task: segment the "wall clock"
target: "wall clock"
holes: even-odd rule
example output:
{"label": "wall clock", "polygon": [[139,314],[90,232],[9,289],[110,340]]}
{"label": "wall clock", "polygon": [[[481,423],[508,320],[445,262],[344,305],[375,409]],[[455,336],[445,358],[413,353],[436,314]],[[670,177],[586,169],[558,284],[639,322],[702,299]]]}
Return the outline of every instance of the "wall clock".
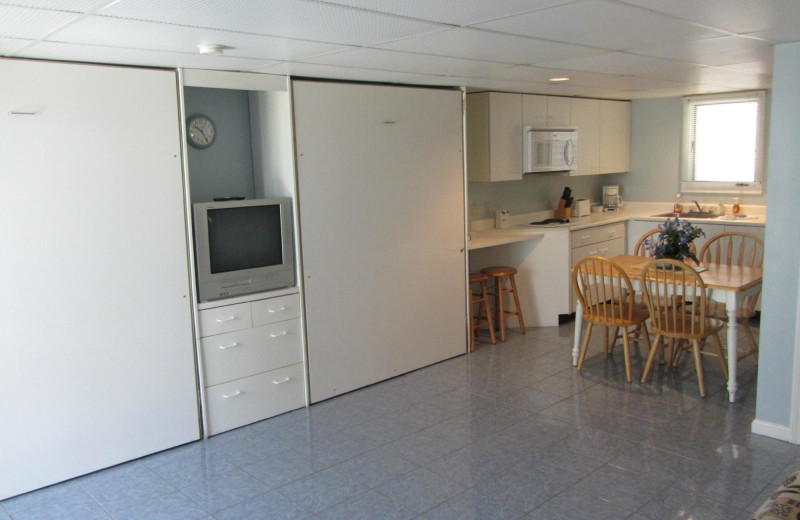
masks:
{"label": "wall clock", "polygon": [[210,147],[213,143],[216,136],[216,130],[215,125],[211,119],[207,116],[202,114],[196,114],[189,117],[187,123],[187,136],[189,144],[198,149],[204,149]]}

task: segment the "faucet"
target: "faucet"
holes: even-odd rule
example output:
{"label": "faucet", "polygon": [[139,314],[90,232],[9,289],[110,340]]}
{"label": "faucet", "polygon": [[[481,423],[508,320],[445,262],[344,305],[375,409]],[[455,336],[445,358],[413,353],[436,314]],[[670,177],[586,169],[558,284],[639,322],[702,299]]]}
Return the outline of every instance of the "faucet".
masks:
{"label": "faucet", "polygon": [[690,201],[693,203],[694,203],[697,208],[699,213],[702,213],[703,211],[701,207],[697,201],[695,200]]}

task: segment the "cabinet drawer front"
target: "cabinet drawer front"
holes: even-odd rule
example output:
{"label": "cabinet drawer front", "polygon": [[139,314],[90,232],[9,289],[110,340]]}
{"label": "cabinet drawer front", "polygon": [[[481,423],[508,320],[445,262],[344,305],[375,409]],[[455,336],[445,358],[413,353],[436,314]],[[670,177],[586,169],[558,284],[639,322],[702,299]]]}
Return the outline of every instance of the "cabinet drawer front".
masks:
{"label": "cabinet drawer front", "polygon": [[571,247],[573,248],[580,247],[597,242],[598,242],[596,228],[586,228],[579,230],[573,231],[570,233]]}
{"label": "cabinet drawer front", "polygon": [[597,244],[597,255],[609,258],[618,255],[624,254],[624,239],[620,238],[604,241]]}
{"label": "cabinet drawer front", "polygon": [[611,240],[625,237],[625,223],[618,223],[600,227],[597,229],[598,241]]}
{"label": "cabinet drawer front", "polygon": [[255,326],[267,324],[299,317],[300,313],[300,302],[298,293],[289,295],[252,302],[253,324]]}
{"label": "cabinet drawer front", "polygon": [[300,319],[295,319],[201,339],[201,344],[203,355],[204,385],[208,387],[235,379],[302,362],[302,351]]}
{"label": "cabinet drawer front", "polygon": [[250,303],[237,304],[199,311],[200,329],[201,337],[204,337],[248,328],[252,326]]}
{"label": "cabinet drawer front", "polygon": [[208,430],[210,435],[219,433],[305,406],[303,363],[292,366],[240,379],[230,382],[206,388],[206,409]]}

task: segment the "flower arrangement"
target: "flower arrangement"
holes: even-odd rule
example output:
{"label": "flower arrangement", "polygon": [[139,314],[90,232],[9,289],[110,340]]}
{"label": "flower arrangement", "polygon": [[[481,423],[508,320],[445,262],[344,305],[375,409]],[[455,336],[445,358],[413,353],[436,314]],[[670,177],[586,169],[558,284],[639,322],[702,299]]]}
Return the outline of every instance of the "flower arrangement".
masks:
{"label": "flower arrangement", "polygon": [[688,258],[699,264],[699,261],[696,256],[696,251],[692,242],[697,238],[705,235],[701,228],[694,227],[689,221],[679,221],[678,216],[673,219],[675,220],[667,219],[664,224],[658,226],[661,230],[655,245],[655,258],[666,258],[680,260]]}

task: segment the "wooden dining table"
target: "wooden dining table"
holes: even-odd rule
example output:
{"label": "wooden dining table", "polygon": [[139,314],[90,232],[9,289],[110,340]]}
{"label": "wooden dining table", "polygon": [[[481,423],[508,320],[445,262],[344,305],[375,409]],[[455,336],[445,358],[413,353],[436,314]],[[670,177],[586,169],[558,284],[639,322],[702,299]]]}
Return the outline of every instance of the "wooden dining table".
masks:
{"label": "wooden dining table", "polygon": [[[713,300],[725,304],[728,317],[727,330],[727,359],[729,374],[727,385],[730,402],[735,402],[736,392],[738,388],[737,381],[738,342],[737,331],[737,318],[740,306],[744,298],[757,292],[762,282],[763,271],[761,267],[736,266],[716,264],[702,264],[703,270],[700,275],[709,291],[709,297]],[[630,279],[636,291],[641,292],[643,268],[653,258],[629,255],[618,255],[609,259],[618,264]],[[576,315],[573,350],[573,366],[577,366],[583,325],[583,309],[579,301],[576,308]]]}

